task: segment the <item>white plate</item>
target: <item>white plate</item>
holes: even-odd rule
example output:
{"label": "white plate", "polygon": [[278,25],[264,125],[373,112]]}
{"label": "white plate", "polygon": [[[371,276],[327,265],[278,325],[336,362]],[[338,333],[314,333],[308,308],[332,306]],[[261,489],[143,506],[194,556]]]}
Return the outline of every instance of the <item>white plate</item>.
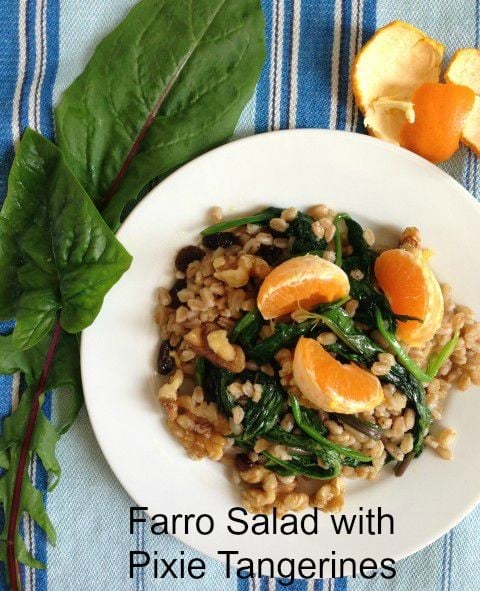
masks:
{"label": "white plate", "polygon": [[217,550],[237,549],[242,557],[301,558],[331,557],[334,549],[337,557],[400,559],[428,545],[450,529],[472,509],[480,496],[480,454],[476,453],[480,402],[479,389],[452,393],[443,422],[458,429],[454,460],[446,463],[427,449],[420,459],[413,462],[403,478],[395,478],[388,469],[378,482],[347,482],[346,512],[379,507],[395,517],[395,535],[335,535],[329,517],[322,514],[320,535],[314,536],[252,535],[232,536],[226,530],[228,509],[242,504],[223,467],[211,461],[193,462],[167,430],[156,397],[158,383],[154,371],[159,335],[152,318],[156,287],[171,284],[174,254],[182,246],[196,241],[199,231],[208,224],[207,213],[212,205],[222,205],[227,217],[268,205],[305,207],[324,201],[338,211],[348,211],[363,224],[374,229],[381,240],[409,225],[420,226],[425,243],[437,252],[432,263],[440,278],[454,285],[456,300],[476,308],[480,286],[477,259],[480,248],[480,206],[457,182],[426,161],[402,149],[362,135],[318,130],[299,130],[255,136],[219,148],[183,167],[154,189],[131,214],[117,235],[133,256],[133,266],[108,295],[99,317],[82,336],[82,376],[89,415],[97,438],[109,464],[126,490],[139,505],[149,507],[149,514],[207,513],[215,517],[215,535],[177,534],[181,540],[200,551],[217,559]]}

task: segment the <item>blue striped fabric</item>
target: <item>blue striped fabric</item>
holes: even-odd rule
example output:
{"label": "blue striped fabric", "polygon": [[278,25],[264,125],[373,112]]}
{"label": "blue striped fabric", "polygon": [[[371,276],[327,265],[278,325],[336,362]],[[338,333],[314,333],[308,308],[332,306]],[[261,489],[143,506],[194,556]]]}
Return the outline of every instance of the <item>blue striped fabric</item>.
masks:
{"label": "blue striped fabric", "polygon": [[[153,579],[151,572],[140,571],[131,582],[128,578],[127,566],[129,550],[158,549],[165,558],[174,558],[184,551],[186,558],[195,554],[169,535],[159,541],[151,536],[147,524],[137,524],[133,537],[126,532],[128,509],[131,502],[114,478],[96,444],[86,413],[82,411],[74,427],[61,441],[58,456],[63,469],[61,485],[45,500],[58,534],[58,549],[48,548],[42,532],[24,518],[22,525],[28,548],[48,564],[47,572],[22,569],[23,589],[28,590],[145,591],[151,589],[199,591],[270,591],[284,589],[295,591],[407,591],[477,591],[480,569],[477,559],[480,554],[480,512],[478,508],[457,527],[439,541],[398,564],[398,574],[393,582],[346,579],[299,581],[288,587],[275,580],[264,578],[254,581],[225,577],[222,566],[208,559],[208,576],[200,581],[172,581],[167,584]],[[292,127],[318,127],[360,131],[362,125],[352,98],[349,75],[355,53],[376,28],[395,18],[407,19],[453,47],[479,46],[479,0],[427,0],[423,2],[411,0],[262,0],[266,18],[267,34],[267,61],[254,96],[241,117],[236,136]],[[1,0],[0,9],[0,201],[5,196],[7,175],[14,153],[14,145],[27,124],[48,136],[53,136],[52,103],[80,71],[98,40],[120,20],[136,0],[117,0],[113,3],[87,0]],[[479,198],[478,159],[462,149],[445,168],[475,196]],[[18,399],[19,379],[0,376],[0,416],[5,416]],[[44,491],[46,478],[42,467],[35,463],[28,469],[37,486]],[[55,413],[54,401],[47,401],[47,411]],[[12,325],[3,322],[0,331],[7,331]],[[1,571],[0,589],[7,589]]]}

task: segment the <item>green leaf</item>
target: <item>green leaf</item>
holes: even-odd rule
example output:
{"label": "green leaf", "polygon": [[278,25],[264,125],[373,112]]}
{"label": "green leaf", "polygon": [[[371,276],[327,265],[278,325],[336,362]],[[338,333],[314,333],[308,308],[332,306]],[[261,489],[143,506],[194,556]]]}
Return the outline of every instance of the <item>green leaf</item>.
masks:
{"label": "green leaf", "polygon": [[59,309],[61,326],[68,332],[77,333],[92,323],[100,309],[105,295],[129,267],[132,258],[117,240],[67,166],[61,153],[53,144],[29,128],[25,133],[10,172],[7,197],[0,213],[0,276],[9,277],[12,286],[11,295],[1,294],[0,315],[7,319],[13,311],[17,321],[13,336],[13,345],[19,349],[27,349],[36,345],[52,330]]}
{"label": "green leaf", "polygon": [[261,453],[269,460],[265,463],[265,467],[277,473],[281,476],[302,475],[312,479],[325,480],[330,480],[337,476],[340,472],[340,464],[338,463],[326,468],[321,468],[317,462],[316,456],[310,455],[291,454],[292,460],[282,460],[267,451]]}
{"label": "green leaf", "polygon": [[[79,347],[78,336],[62,333],[57,349],[54,362],[48,376],[46,389],[62,389],[62,395],[67,396],[69,401],[56,427],[60,434],[68,430],[82,405],[83,399],[80,372]],[[49,336],[35,346],[25,351],[17,351],[12,341],[12,335],[0,336],[0,373],[9,375],[18,372],[22,372],[28,385],[32,387],[36,384],[41,371],[50,340]],[[6,418],[4,423],[10,419]]]}
{"label": "green leaf", "polygon": [[246,103],[254,90],[265,56],[264,20],[260,0],[141,0],[130,12],[121,24],[100,43],[85,70],[65,92],[56,111],[56,127],[58,142],[75,174],[97,205],[108,204],[103,213],[111,228],[117,229],[125,205],[136,197],[148,182],[229,138]]}
{"label": "green leaf", "polygon": [[[20,515],[25,512],[45,531],[48,541],[54,545],[56,542],[56,535],[52,524],[48,516],[44,505],[42,492],[35,488],[28,478],[28,474],[25,472],[22,488],[20,503]],[[12,500],[11,492],[14,485],[16,470],[18,463],[20,452],[19,446],[14,446],[9,450],[10,462],[10,467],[0,479],[0,504],[3,506],[5,514],[8,515],[10,511]],[[17,560],[22,563],[33,568],[44,568],[43,563],[37,560],[29,553],[19,532],[18,531],[15,540],[15,548]],[[6,560],[6,538],[8,523],[7,521],[0,537],[0,556],[2,560]]]}
{"label": "green leaf", "polygon": [[[28,387],[21,397],[19,404],[9,417],[4,418],[0,440],[0,465],[4,468],[8,468],[0,478],[0,501],[7,515],[11,507],[13,486],[21,447],[36,385],[50,340],[49,335],[35,346],[25,351],[19,351],[14,347],[12,335],[0,337],[0,374],[10,374],[19,371],[24,374]],[[47,379],[47,388],[60,388],[53,394],[66,399],[67,404],[63,405],[64,411],[54,426],[40,409],[33,435],[30,456],[37,455],[52,478],[49,490],[53,490],[58,483],[61,472],[55,453],[56,445],[60,437],[72,424],[83,403],[80,374],[78,336],[63,332],[59,342],[53,366]],[[55,543],[55,534],[43,504],[43,495],[30,483],[27,472],[24,477],[20,513],[27,513],[45,530],[50,541]],[[36,568],[43,568],[42,563],[34,559],[27,550],[18,531],[15,543],[17,559],[24,564]],[[5,544],[0,544],[0,559],[6,560]],[[0,539],[6,540],[6,525]]]}
{"label": "green leaf", "polygon": [[277,379],[268,376],[262,372],[258,372],[255,382],[262,385],[262,395],[259,401],[255,402],[250,399],[245,406],[245,416],[243,420],[244,431],[238,439],[243,441],[247,441],[259,436],[270,430],[278,420],[279,415],[286,400],[286,393]]}

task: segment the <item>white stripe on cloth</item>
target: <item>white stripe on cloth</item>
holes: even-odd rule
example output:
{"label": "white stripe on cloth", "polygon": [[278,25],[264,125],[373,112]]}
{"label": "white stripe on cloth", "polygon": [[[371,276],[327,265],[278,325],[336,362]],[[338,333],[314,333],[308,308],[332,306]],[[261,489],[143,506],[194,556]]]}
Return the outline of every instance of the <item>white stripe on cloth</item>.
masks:
{"label": "white stripe on cloth", "polygon": [[12,113],[12,135],[15,149],[20,138],[21,128],[20,122],[21,112],[20,106],[23,87],[25,79],[26,68],[27,48],[26,22],[27,4],[27,0],[20,0],[19,5],[18,30],[18,35],[19,55],[17,81],[14,94]]}
{"label": "white stripe on cloth", "polygon": [[46,35],[46,18],[47,0],[38,0],[35,9],[35,68],[33,80],[30,90],[28,118],[29,126],[41,132],[40,112],[41,114],[40,103],[41,89],[45,75],[46,65],[46,46],[47,42]]}
{"label": "white stripe on cloth", "polygon": [[274,0],[273,4],[272,23],[271,56],[270,79],[269,125],[269,131],[280,129],[280,110],[282,86],[282,73],[284,22],[284,0]]}
{"label": "white stripe on cloth", "polygon": [[341,44],[342,22],[342,8],[343,0],[335,0],[334,17],[334,33],[331,64],[331,101],[330,120],[329,125],[330,129],[335,129],[337,124],[338,91],[339,83],[340,48]]}
{"label": "white stripe on cloth", "polygon": [[[23,517],[24,539],[27,548],[32,555],[35,556],[35,529],[33,520],[25,514]],[[24,568],[25,580],[25,586],[24,591],[35,591],[35,569],[27,567]],[[32,483],[35,483],[37,460],[33,458],[28,465],[28,475]]]}
{"label": "white stripe on cloth", "polygon": [[301,4],[301,0],[292,0],[293,4],[292,40],[291,55],[290,97],[290,106],[288,116],[289,120],[288,124],[289,128],[296,128],[296,118],[298,98],[298,68],[299,56],[300,34]]}

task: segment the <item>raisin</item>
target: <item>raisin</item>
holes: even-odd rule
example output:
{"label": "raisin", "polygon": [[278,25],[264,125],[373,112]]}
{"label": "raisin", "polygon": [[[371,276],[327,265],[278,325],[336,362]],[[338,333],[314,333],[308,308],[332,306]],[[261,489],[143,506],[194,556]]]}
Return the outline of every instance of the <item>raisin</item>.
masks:
{"label": "raisin", "polygon": [[203,245],[211,249],[221,248],[226,248],[234,244],[238,243],[237,236],[230,232],[219,232],[214,234],[208,235],[203,237],[202,241]]}
{"label": "raisin", "polygon": [[235,465],[238,471],[243,472],[248,470],[253,467],[253,463],[252,462],[246,454],[242,453],[235,455]]}
{"label": "raisin", "polygon": [[178,297],[178,292],[186,288],[188,283],[182,279],[177,279],[169,292],[171,298],[171,302],[170,307],[175,309],[179,307],[181,303]]}
{"label": "raisin", "polygon": [[175,265],[176,269],[184,273],[187,269],[190,263],[195,261],[200,260],[205,256],[205,252],[201,249],[195,246],[188,246],[181,249],[178,253],[175,259]]}
{"label": "raisin", "polygon": [[279,247],[273,246],[261,245],[256,254],[258,256],[262,258],[271,266],[275,265],[279,261],[282,256],[283,252]]}
{"label": "raisin", "polygon": [[175,365],[174,359],[170,355],[171,346],[168,340],[164,340],[160,346],[158,357],[157,366],[158,372],[162,375],[168,375],[173,369]]}

